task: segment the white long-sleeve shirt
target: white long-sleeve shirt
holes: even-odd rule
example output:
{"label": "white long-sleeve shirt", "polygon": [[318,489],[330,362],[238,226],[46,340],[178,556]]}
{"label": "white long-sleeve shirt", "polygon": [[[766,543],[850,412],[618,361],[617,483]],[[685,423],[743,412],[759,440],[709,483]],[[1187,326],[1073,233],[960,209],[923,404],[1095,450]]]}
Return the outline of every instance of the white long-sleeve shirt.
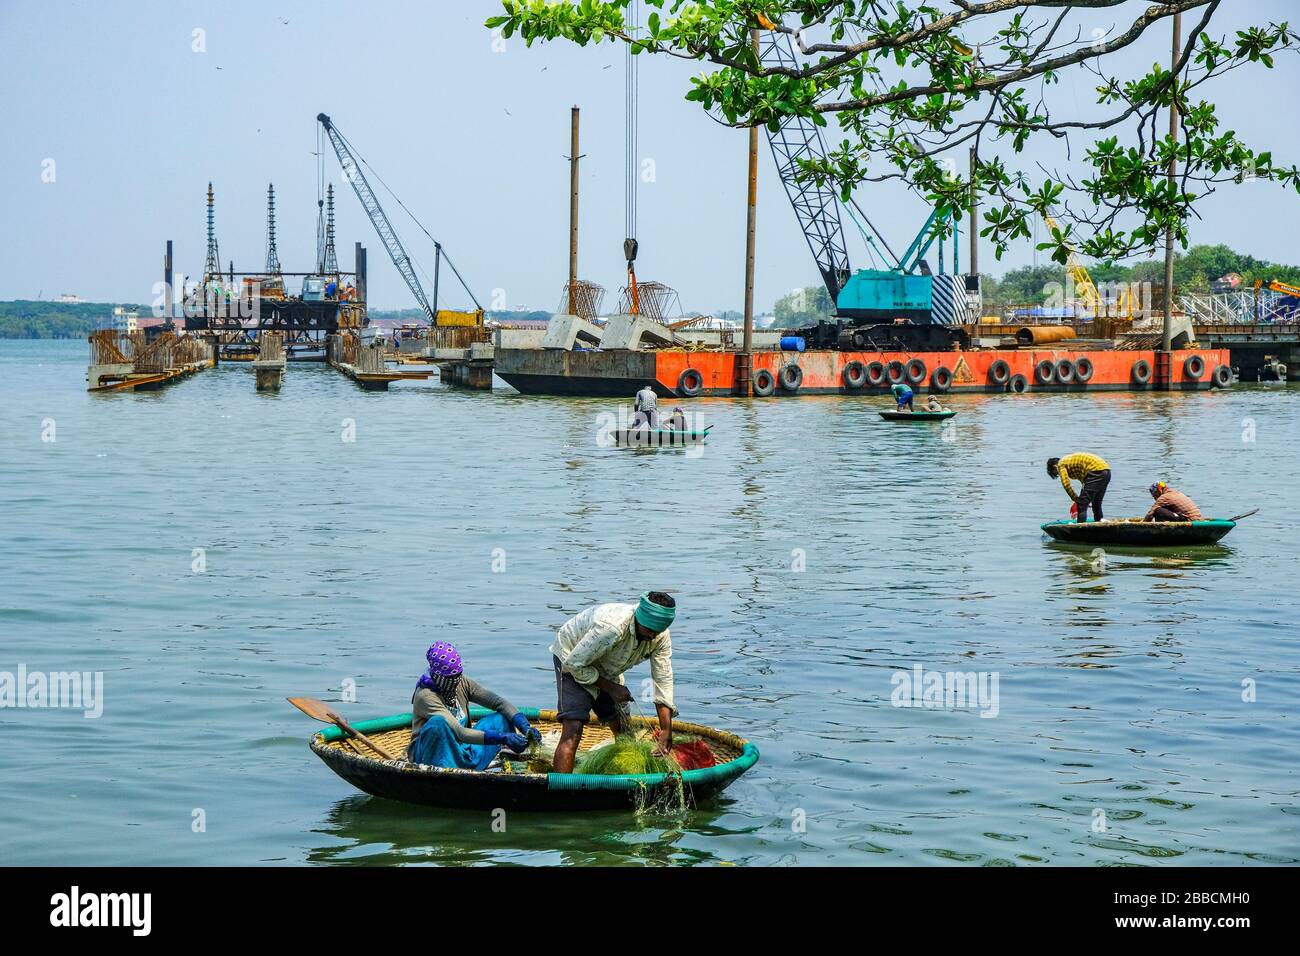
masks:
{"label": "white long-sleeve shirt", "polygon": [[624,671],[649,659],[656,703],[669,707],[675,716],[670,632],[666,630],[648,641],[637,641],[634,624],[635,604],[609,603],[591,607],[569,620],[560,628],[550,649],[576,681],[595,695],[600,691],[595,682],[601,677],[624,685]]}

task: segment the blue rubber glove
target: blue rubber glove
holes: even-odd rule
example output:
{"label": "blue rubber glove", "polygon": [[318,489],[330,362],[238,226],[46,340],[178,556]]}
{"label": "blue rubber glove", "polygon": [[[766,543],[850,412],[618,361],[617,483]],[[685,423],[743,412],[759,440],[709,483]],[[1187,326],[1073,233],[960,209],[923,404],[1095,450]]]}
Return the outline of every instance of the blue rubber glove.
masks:
{"label": "blue rubber glove", "polygon": [[483,731],[485,744],[490,745],[504,745],[507,741],[507,735],[503,733],[494,731]]}
{"label": "blue rubber glove", "polygon": [[504,741],[505,746],[517,754],[523,753],[527,748],[528,744],[528,740],[525,736],[515,733],[505,734]]}
{"label": "blue rubber glove", "polygon": [[518,732],[526,737],[530,737],[540,743],[541,739],[540,732],[533,728],[528,720],[523,713],[519,712],[513,717],[512,724]]}

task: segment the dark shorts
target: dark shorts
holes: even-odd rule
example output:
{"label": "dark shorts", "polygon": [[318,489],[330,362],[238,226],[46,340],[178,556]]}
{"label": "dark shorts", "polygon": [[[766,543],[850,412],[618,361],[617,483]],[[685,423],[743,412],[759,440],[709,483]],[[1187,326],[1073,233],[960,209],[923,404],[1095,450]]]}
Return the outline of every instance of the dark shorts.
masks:
{"label": "dark shorts", "polygon": [[602,690],[594,696],[575,679],[572,674],[563,671],[561,662],[553,654],[553,661],[556,679],[558,701],[557,706],[557,715],[560,720],[578,720],[588,722],[593,709],[598,719],[608,722],[624,712],[608,693]]}

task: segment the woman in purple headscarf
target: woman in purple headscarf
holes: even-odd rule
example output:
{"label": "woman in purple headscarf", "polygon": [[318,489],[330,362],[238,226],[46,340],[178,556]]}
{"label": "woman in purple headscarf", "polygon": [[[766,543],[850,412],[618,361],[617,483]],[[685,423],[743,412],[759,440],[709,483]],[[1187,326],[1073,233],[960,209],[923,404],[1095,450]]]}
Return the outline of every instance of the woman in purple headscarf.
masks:
{"label": "woman in purple headscarf", "polygon": [[[510,702],[485,688],[464,674],[461,658],[453,645],[438,641],[426,653],[428,668],[418,680],[413,697],[412,739],[406,757],[411,762],[440,767],[485,770],[504,745],[517,754],[525,750],[530,736],[540,740],[540,735]],[[469,727],[469,706],[471,702],[495,711]]]}

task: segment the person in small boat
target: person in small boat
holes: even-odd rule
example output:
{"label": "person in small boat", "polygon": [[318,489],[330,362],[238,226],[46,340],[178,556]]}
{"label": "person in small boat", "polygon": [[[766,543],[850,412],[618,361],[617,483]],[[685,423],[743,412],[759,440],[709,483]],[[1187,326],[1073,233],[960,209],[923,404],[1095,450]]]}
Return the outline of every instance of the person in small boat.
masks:
{"label": "person in small boat", "polygon": [[1183,493],[1171,488],[1164,482],[1155,482],[1148,489],[1155,501],[1143,520],[1149,522],[1184,522],[1205,520],[1203,514],[1191,499]]}
{"label": "person in small boat", "polygon": [[930,394],[924,411],[934,413],[942,412],[947,410],[939,400],[936,394]]}
{"label": "person in small boat", "polygon": [[651,386],[647,385],[636,393],[634,405],[634,414],[631,427],[635,428],[645,426],[653,429],[658,427],[657,402],[656,394]]}
{"label": "person in small boat", "polygon": [[[1073,453],[1062,458],[1049,458],[1046,465],[1048,475],[1053,478],[1059,478],[1066,492],[1078,508],[1074,519],[1079,523],[1087,522],[1087,510],[1091,507],[1096,521],[1103,521],[1102,502],[1111,478],[1110,467],[1101,457],[1088,453]],[[1072,479],[1081,481],[1081,490],[1076,494],[1071,483]]]}
{"label": "person in small boat", "polygon": [[[526,749],[529,737],[540,740],[540,735],[510,702],[479,684],[464,674],[461,658],[453,646],[443,641],[431,645],[426,654],[428,668],[418,681],[412,699],[412,738],[406,754],[409,761],[438,767],[485,770],[505,745],[516,754]],[[479,720],[474,727],[469,727],[469,706],[472,702],[495,712]]]}
{"label": "person in small boat", "polygon": [[672,650],[669,626],[675,618],[676,601],[665,593],[657,591],[644,593],[636,604],[612,603],[593,606],[567,621],[558,631],[551,649],[556,678],[561,737],[555,752],[554,772],[571,773],[583,732],[592,711],[618,734],[628,732],[630,725],[627,706],[634,698],[624,682],[623,672],[649,659],[659,726],[657,749],[661,754],[671,752],[674,716]]}
{"label": "person in small boat", "polygon": [[671,430],[686,431],[687,427],[686,417],[682,408],[679,406],[674,408],[672,414],[665,420],[664,427]]}
{"label": "person in small boat", "polygon": [[897,405],[897,411],[901,412],[904,411],[913,412],[914,393],[910,386],[905,383],[900,382],[891,385],[891,392]]}

